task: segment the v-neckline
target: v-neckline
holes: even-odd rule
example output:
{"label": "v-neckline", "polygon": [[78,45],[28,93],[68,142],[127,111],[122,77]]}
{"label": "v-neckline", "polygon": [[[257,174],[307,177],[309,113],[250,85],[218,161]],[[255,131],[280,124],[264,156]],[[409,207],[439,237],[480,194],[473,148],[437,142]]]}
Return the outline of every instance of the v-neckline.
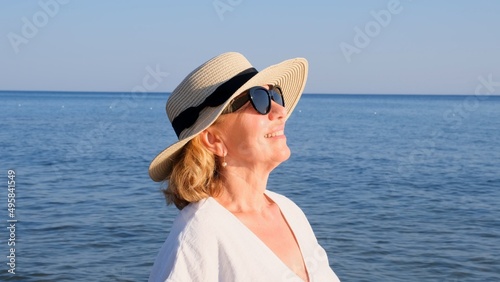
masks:
{"label": "v-neckline", "polygon": [[[298,274],[294,271],[267,245],[249,228],[241,221],[238,217],[228,210],[214,198],[210,197],[211,200],[218,206],[244,230],[252,237],[254,238],[257,243],[261,245],[263,249],[272,254],[272,256],[288,270],[292,273],[298,278],[304,281]],[[304,256],[303,249],[300,238],[297,234],[294,227],[293,223],[289,220],[289,216],[287,215],[287,211],[284,211],[278,200],[273,197],[272,192],[265,190],[264,194],[270,199],[278,206],[279,210],[290,230],[297,243],[305,269],[309,281],[311,281],[310,273],[305,260]]]}

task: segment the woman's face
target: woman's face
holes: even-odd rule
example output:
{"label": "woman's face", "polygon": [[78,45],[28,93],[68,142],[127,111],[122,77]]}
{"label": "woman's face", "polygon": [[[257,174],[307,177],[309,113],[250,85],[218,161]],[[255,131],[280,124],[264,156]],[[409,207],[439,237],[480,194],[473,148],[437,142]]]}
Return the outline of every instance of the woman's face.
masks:
{"label": "woman's face", "polygon": [[[227,151],[226,162],[232,166],[240,166],[257,169],[271,170],[290,157],[290,150],[286,143],[286,136],[284,135],[286,111],[284,107],[272,101],[270,112],[266,115],[262,115],[255,110],[249,101],[241,108],[234,113],[226,114],[223,119],[218,125],[221,132],[221,137],[226,147]],[[269,89],[267,85],[262,87]]]}

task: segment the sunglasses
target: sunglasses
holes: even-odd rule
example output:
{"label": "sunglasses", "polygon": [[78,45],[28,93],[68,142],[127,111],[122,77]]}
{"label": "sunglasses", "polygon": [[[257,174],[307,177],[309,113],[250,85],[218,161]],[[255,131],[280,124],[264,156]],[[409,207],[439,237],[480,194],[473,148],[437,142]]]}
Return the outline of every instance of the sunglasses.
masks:
{"label": "sunglasses", "polygon": [[257,86],[249,89],[244,94],[239,97],[235,98],[230,106],[231,112],[235,112],[243,106],[250,100],[252,105],[257,112],[263,115],[269,114],[271,107],[271,100],[284,107],[285,105],[284,98],[281,90],[279,86],[274,86],[269,90],[261,86]]}

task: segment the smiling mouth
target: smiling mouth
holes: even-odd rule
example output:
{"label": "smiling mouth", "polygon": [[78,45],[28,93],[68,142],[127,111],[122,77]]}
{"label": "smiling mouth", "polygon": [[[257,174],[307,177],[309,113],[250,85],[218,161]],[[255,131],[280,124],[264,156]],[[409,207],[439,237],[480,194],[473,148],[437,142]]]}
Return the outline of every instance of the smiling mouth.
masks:
{"label": "smiling mouth", "polygon": [[284,130],[281,130],[271,133],[265,135],[264,137],[266,138],[270,138],[278,136],[284,135]]}

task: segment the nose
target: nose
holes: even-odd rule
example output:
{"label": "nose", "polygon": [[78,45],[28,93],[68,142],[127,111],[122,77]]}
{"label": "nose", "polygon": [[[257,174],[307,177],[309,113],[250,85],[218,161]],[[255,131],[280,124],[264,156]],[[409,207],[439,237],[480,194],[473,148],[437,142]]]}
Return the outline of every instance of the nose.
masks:
{"label": "nose", "polygon": [[279,119],[284,119],[286,115],[286,108],[277,103],[273,100],[271,100],[271,109],[268,115],[270,120]]}

